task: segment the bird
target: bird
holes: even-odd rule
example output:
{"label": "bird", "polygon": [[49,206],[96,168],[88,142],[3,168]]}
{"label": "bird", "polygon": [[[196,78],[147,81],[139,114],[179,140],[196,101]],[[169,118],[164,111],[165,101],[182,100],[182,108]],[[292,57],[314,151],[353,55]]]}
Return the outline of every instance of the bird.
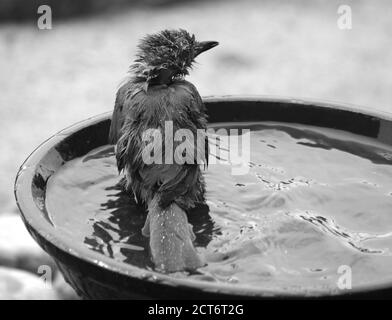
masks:
{"label": "bird", "polygon": [[[186,162],[178,163],[171,158],[168,145],[158,146],[162,141],[154,136],[147,141],[143,138],[148,130],[154,130],[165,139],[170,139],[174,149],[180,145],[181,141],[174,141],[166,131],[166,124],[171,123],[173,132],[183,129],[195,136],[207,128],[207,119],[206,108],[198,91],[194,85],[185,79],[194,65],[196,56],[220,44],[216,41],[197,41],[194,35],[183,29],[167,29],[144,36],[139,42],[136,57],[129,69],[129,77],[117,91],[109,133],[109,143],[115,145],[115,152],[118,171],[123,174],[123,188],[139,203],[147,208],[147,217],[141,234],[149,238],[149,246],[151,257],[156,269],[165,273],[194,270],[205,265],[205,261],[197,252],[194,245],[195,235],[187,217],[187,212],[198,204],[205,201],[205,185],[201,162],[205,169],[208,165],[208,139],[206,134],[201,138],[206,143],[199,145],[189,142],[181,155],[186,154]],[[164,153],[164,162],[146,163],[143,153],[150,142],[155,148]]]}

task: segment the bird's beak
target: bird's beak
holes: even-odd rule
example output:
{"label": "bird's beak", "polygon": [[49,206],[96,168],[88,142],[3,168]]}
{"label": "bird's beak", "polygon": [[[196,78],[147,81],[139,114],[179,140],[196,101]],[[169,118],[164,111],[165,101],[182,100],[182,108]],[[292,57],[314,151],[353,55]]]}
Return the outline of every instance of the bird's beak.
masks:
{"label": "bird's beak", "polygon": [[196,52],[195,56],[197,56],[203,52],[204,52],[215,47],[220,43],[216,41],[202,41],[204,42],[199,42],[197,46],[196,47]]}

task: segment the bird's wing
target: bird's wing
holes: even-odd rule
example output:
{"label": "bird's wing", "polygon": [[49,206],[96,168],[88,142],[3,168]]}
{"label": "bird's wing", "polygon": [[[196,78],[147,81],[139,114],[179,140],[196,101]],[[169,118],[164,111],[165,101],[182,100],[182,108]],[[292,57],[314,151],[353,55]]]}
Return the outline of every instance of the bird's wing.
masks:
{"label": "bird's wing", "polygon": [[[189,116],[192,120],[192,121],[196,123],[202,121],[204,129],[207,129],[207,121],[208,117],[206,114],[206,108],[203,102],[201,97],[196,88],[193,84],[183,79],[181,82],[184,89],[189,93],[192,98],[191,108],[189,112]],[[198,159],[204,161],[205,169],[208,165],[209,155],[209,145],[207,133],[204,138],[204,151],[200,154],[204,155],[204,159]]]}
{"label": "bird's wing", "polygon": [[[174,201],[183,207],[187,208],[192,207],[195,202],[200,201],[202,196],[204,187],[201,180],[202,179],[199,166],[200,160],[207,164],[208,154],[208,139],[204,135],[204,145],[199,145],[196,139],[198,135],[197,129],[206,129],[207,123],[202,100],[196,89],[191,83],[185,81],[176,86],[175,99],[171,99],[173,111],[169,118],[174,121],[174,129],[190,129],[194,137],[193,144],[187,146],[187,150],[193,149],[194,162],[192,164],[184,163],[186,164],[157,165],[153,167],[144,168],[138,172],[143,178],[144,181],[149,181],[149,185],[153,187],[154,180],[157,187],[157,191],[160,195],[160,206],[165,207]],[[185,142],[178,142],[174,142],[174,153],[180,143],[183,145]],[[202,155],[202,159],[197,157]],[[198,150],[201,146],[202,150]],[[191,141],[188,138],[187,142]]]}

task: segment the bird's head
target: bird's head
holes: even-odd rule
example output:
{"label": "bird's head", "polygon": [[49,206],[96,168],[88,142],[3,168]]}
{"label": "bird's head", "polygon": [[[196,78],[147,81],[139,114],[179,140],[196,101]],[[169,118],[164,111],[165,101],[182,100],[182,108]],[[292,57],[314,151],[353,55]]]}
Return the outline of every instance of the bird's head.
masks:
{"label": "bird's head", "polygon": [[138,80],[145,82],[146,86],[153,84],[169,84],[175,79],[188,75],[190,69],[197,56],[203,52],[208,50],[218,45],[217,41],[204,41],[202,42],[196,41],[195,36],[182,29],[177,30],[166,30],[153,34],[148,35],[141,40],[138,49],[137,58],[131,66],[131,70],[135,75]]}

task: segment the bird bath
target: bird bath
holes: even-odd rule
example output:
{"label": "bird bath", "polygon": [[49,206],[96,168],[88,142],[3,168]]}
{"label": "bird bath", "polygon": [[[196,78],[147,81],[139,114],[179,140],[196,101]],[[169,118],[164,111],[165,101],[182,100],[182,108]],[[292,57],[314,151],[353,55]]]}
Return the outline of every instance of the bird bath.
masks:
{"label": "bird bath", "polygon": [[[102,196],[115,197],[91,210],[83,207],[83,192],[53,198],[68,188],[69,180],[81,178],[76,172],[103,172],[95,180],[106,181],[118,179],[113,173],[110,147],[106,147],[111,115],[104,114],[86,120],[60,132],[39,146],[22,166],[16,179],[15,192],[18,205],[27,228],[36,241],[55,259],[65,278],[80,295],[86,298],[200,298],[327,297],[392,296],[392,275],[383,269],[391,264],[392,220],[385,212],[392,206],[392,186],[388,185],[392,172],[392,119],[390,115],[370,112],[354,107],[330,103],[261,97],[215,97],[205,99],[210,125],[222,128],[236,126],[252,128],[258,135],[251,142],[259,152],[260,162],[249,161],[253,180],[240,180],[220,179],[213,168],[206,173],[208,209],[205,205],[190,213],[197,236],[196,245],[209,248],[209,265],[197,275],[166,275],[153,270],[141,245],[126,244],[133,254],[125,255],[122,247],[108,246],[105,237],[113,238],[113,231],[125,239],[143,225],[144,212],[110,182],[103,190]],[[236,219],[222,217],[234,207],[231,198],[245,201],[236,211],[241,222],[230,229],[226,226]],[[249,244],[236,251],[248,256],[244,261],[230,248],[223,250],[230,238]],[[342,287],[338,283],[348,267],[352,269],[352,288]],[[291,161],[293,170],[303,169],[291,179],[274,179],[285,174]],[[316,254],[333,259],[335,264],[318,266]],[[341,169],[337,179],[330,175],[329,166]],[[261,195],[249,199],[256,181]],[[100,160],[102,171],[86,166]],[[317,209],[326,202],[330,210],[321,214]],[[370,215],[380,214],[381,225],[376,225]],[[113,214],[119,208],[129,210],[130,214]],[[113,229],[111,225],[128,225],[124,230]],[[294,197],[296,203],[288,208],[284,204]],[[301,158],[307,151],[314,152],[310,159]],[[88,190],[96,182],[84,184],[82,188]],[[376,175],[361,180],[361,173]],[[97,218],[96,212],[102,212],[107,216]],[[261,235],[257,244],[252,239]],[[354,199],[358,188],[358,204]],[[289,140],[284,144],[279,136]],[[280,167],[283,157],[287,163]],[[62,182],[64,189],[56,189]],[[357,209],[349,214],[351,206]],[[368,201],[367,211],[363,206]],[[316,201],[313,208],[311,199]]]}

